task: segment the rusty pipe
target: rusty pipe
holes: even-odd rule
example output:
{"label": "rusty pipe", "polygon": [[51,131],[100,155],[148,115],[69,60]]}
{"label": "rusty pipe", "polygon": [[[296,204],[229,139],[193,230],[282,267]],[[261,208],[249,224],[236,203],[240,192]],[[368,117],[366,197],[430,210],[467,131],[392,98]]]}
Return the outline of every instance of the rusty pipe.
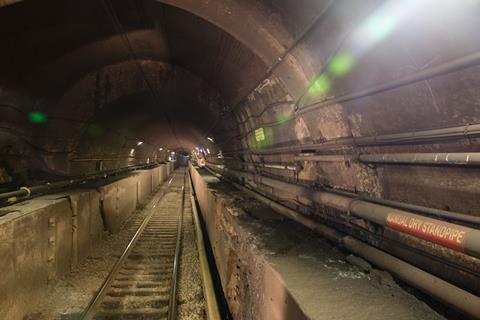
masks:
{"label": "rusty pipe", "polygon": [[327,206],[344,212],[348,212],[356,216],[379,225],[393,229],[440,245],[475,257],[480,258],[480,230],[467,227],[426,217],[415,213],[342,195],[329,192],[312,190],[306,187],[285,182],[275,179],[263,176],[226,168],[223,168],[223,172],[237,177],[251,180],[255,182],[264,184],[274,188],[289,192],[309,198],[318,204]]}
{"label": "rusty pipe", "polygon": [[417,164],[440,165],[451,165],[474,166],[480,165],[480,153],[392,153],[390,154],[363,154],[359,156],[359,161],[366,163],[375,163],[398,164]]}
{"label": "rusty pipe", "polygon": [[401,133],[387,134],[375,136],[355,137],[345,137],[331,140],[321,143],[307,144],[283,147],[272,148],[263,150],[240,150],[233,153],[271,154],[299,152],[305,150],[316,150],[331,149],[336,147],[349,146],[371,146],[395,144],[402,144],[416,142],[424,142],[460,138],[475,137],[480,135],[480,124],[468,124],[460,126],[426,130],[405,132]]}
{"label": "rusty pipe", "polygon": [[143,164],[141,165],[129,166],[117,169],[109,170],[95,173],[84,176],[56,182],[49,183],[49,182],[39,185],[27,187],[22,187],[17,190],[0,194],[0,200],[7,199],[7,202],[12,203],[16,202],[21,199],[28,198],[35,194],[43,193],[51,191],[92,181],[99,179],[103,179],[113,175],[119,174],[142,169],[150,168],[156,166],[153,164]]}
{"label": "rusty pipe", "polygon": [[277,212],[303,225],[331,241],[364,258],[377,266],[394,274],[399,278],[420,290],[470,316],[476,318],[480,318],[480,298],[431,274],[428,273],[410,264],[387,253],[377,249],[350,236],[346,236],[332,228],[324,225],[270,199],[250,189],[236,183],[231,182],[238,188],[261,202]]}

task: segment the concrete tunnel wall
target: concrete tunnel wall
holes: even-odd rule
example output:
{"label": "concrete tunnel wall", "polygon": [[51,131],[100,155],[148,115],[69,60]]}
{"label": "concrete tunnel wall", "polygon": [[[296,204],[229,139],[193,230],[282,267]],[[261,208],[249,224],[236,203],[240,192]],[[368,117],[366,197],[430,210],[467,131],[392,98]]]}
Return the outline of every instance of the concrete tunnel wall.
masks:
{"label": "concrete tunnel wall", "polygon": [[[242,1],[181,1],[177,0],[141,1],[144,16],[138,17],[128,1],[116,1],[112,4],[137,59],[125,49],[122,33],[111,24],[99,1],[54,1],[49,3],[41,1],[7,1],[0,4],[0,29],[6,50],[0,51],[0,187],[24,186],[41,175],[71,175],[94,171],[97,161],[103,160],[107,169],[165,158],[167,149],[191,151],[195,146],[209,147],[214,155],[220,150],[232,153],[221,159],[209,159],[233,168],[251,169],[254,163],[280,163],[298,167],[296,171],[262,167],[262,173],[311,184],[317,184],[357,193],[478,216],[477,203],[480,171],[476,168],[380,164],[371,165],[355,160],[328,162],[300,159],[295,152],[267,153],[277,148],[316,144],[320,154],[342,155],[398,153],[479,152],[479,136],[456,135],[455,139],[370,145],[342,144],[338,140],[351,139],[463,126],[467,135],[470,125],[479,123],[478,61],[444,72],[364,95],[357,95],[365,90],[447,66],[452,62],[478,53],[479,5],[474,1],[348,1]],[[32,112],[39,112],[48,116],[44,123],[31,122],[27,116]],[[263,131],[262,139],[256,140],[255,130]],[[214,137],[215,143],[208,141],[207,136]],[[138,140],[146,142],[137,148]]]}
{"label": "concrete tunnel wall", "polygon": [[[478,165],[363,162],[359,156],[471,153],[478,155],[480,148],[480,41],[479,1],[311,0],[232,0],[228,1],[182,0],[100,1],[94,0],[0,1],[0,36],[4,49],[0,53],[0,190],[9,191],[19,187],[96,171],[101,167],[111,169],[133,164],[166,160],[170,151],[187,152],[202,146],[212,151],[207,160],[218,165],[307,186],[313,190],[328,188],[360,197],[366,196],[463,214],[471,218],[480,216],[478,208],[480,170]],[[106,220],[112,230],[118,229],[114,217],[132,209],[131,203],[116,199],[119,188],[136,188],[136,201],[143,202],[149,179],[139,179],[136,183],[126,180],[121,187],[104,188]],[[320,220],[332,214],[331,210],[306,198],[251,181],[255,188],[292,208],[307,213]],[[437,261],[435,270],[444,269],[443,261]],[[453,269],[459,259],[449,258]],[[428,243],[421,246],[431,252]]]}
{"label": "concrete tunnel wall", "polygon": [[[371,268],[363,274],[368,263],[355,256],[349,256],[324,239],[305,227],[277,213],[212,175],[205,169],[191,166],[191,175],[196,195],[207,231],[226,302],[234,319],[298,320],[307,319],[362,319],[381,320],[393,318],[404,319],[437,319],[436,313],[424,303],[404,292],[388,274]],[[356,268],[353,261],[361,262],[362,268]]]}
{"label": "concrete tunnel wall", "polygon": [[21,319],[33,308],[32,302],[43,296],[49,281],[65,276],[88,256],[91,250],[102,238],[104,230],[116,233],[137,207],[144,205],[148,197],[159,184],[165,181],[173,169],[174,163],[170,162],[151,169],[138,171],[120,179],[91,187],[42,196],[9,207],[8,210],[13,212],[0,218],[0,266],[2,273],[0,280],[0,308],[4,319]]}
{"label": "concrete tunnel wall", "polygon": [[218,179],[207,174],[201,174],[196,167],[190,166],[190,170],[192,181],[205,225],[224,294],[229,308],[234,319],[269,319],[273,320],[288,319],[308,319],[288,291],[282,278],[272,266],[264,258],[248,238],[249,233],[242,230],[236,215],[240,214],[231,203],[226,195],[209,187],[209,183],[218,183]]}
{"label": "concrete tunnel wall", "polygon": [[[356,160],[355,154],[479,152],[479,136],[469,136],[469,126],[479,123],[478,61],[450,70],[363,95],[357,94],[380,85],[404,80],[418,73],[431,72],[478,53],[479,5],[474,1],[351,1],[270,1],[181,1],[177,0],[141,1],[144,16],[138,17],[128,1],[111,2],[123,28],[123,33],[110,24],[105,10],[99,1],[54,1],[48,4],[41,1],[3,2],[0,11],[0,29],[6,50],[0,53],[0,187],[24,185],[42,175],[71,175],[94,171],[97,161],[103,161],[107,169],[165,158],[167,149],[191,151],[195,146],[209,147],[214,155],[220,150],[229,156],[221,159],[209,159],[233,168],[249,169],[261,163],[284,164],[297,167],[296,171],[261,167],[262,173],[309,184],[317,184],[376,197],[478,216],[477,204],[479,168],[379,164],[371,165]],[[341,139],[356,139],[465,125],[465,135],[431,141],[358,145],[341,143]],[[316,144],[320,154],[354,156],[348,161],[325,162],[298,158],[295,151],[268,153],[277,148]],[[38,111],[48,116],[44,123],[31,122],[27,115]],[[134,57],[125,48],[124,37],[129,38]],[[255,130],[262,132],[257,142]],[[44,10],[49,14],[31,15]],[[206,139],[213,136],[215,144]],[[137,148],[139,140],[146,142]]]}

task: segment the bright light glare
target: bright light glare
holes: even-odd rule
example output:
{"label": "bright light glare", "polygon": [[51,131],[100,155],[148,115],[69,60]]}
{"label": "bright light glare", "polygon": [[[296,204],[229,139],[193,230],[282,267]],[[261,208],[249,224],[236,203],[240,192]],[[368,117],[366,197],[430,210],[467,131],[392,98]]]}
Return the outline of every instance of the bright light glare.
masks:
{"label": "bright light glare", "polygon": [[340,52],[332,58],[329,64],[328,69],[332,74],[338,77],[342,76],[348,73],[352,68],[354,64],[354,58],[352,54],[345,52]]}
{"label": "bright light glare", "polygon": [[164,149],[161,147],[160,146],[159,151],[162,151]]}
{"label": "bright light glare", "polygon": [[209,153],[210,155],[210,151],[209,148],[206,149],[208,155]]}
{"label": "bright light glare", "polygon": [[213,138],[209,137],[206,138],[213,143],[214,142]]}
{"label": "bright light glare", "polygon": [[332,84],[330,79],[329,78],[326,74],[322,74],[311,82],[311,86],[309,87],[308,92],[310,95],[315,97],[324,95],[328,92],[331,87]]}
{"label": "bright light glare", "polygon": [[366,22],[365,27],[367,34],[371,37],[371,41],[375,41],[375,42],[383,40],[387,36],[394,30],[396,23],[396,19],[393,18],[393,16],[383,15],[385,16],[373,16],[368,20]]}
{"label": "bright light glare", "polygon": [[137,144],[137,146],[139,146],[143,144],[143,141],[138,141]]}
{"label": "bright light glare", "polygon": [[135,152],[135,150],[133,147],[130,151],[130,156],[133,156]]}

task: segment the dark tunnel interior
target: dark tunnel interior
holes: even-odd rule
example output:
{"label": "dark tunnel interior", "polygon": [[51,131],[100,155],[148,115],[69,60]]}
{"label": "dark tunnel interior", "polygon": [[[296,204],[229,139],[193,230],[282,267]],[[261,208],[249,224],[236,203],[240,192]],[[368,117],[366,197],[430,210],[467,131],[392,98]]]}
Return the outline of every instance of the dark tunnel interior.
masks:
{"label": "dark tunnel interior", "polygon": [[[168,163],[176,155],[184,160],[191,156],[213,174],[221,174],[260,198],[272,209],[293,210],[409,262],[465,290],[478,299],[480,292],[480,152],[480,2],[476,0],[363,0],[47,0],[0,0],[0,194],[12,192],[22,187],[67,180],[137,165]],[[399,209],[460,226],[458,233],[431,245],[433,235],[392,216]],[[358,200],[392,208],[383,227],[378,222],[384,211],[360,206]],[[476,318],[455,305],[453,313],[443,312],[447,318]],[[249,319],[233,306],[229,294],[225,295],[234,319]],[[351,199],[347,202],[327,197],[326,193]],[[451,239],[465,236],[465,240],[460,247]],[[394,229],[407,232],[401,235],[390,232]],[[212,238],[208,218],[205,227]],[[425,242],[415,243],[416,235]],[[377,239],[390,238],[389,244]],[[343,210],[345,216],[334,215]]]}

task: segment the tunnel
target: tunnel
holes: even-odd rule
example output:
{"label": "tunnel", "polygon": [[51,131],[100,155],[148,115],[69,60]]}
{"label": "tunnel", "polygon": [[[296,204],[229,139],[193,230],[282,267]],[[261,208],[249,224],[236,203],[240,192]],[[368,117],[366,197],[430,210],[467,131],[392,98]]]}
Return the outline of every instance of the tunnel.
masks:
{"label": "tunnel", "polygon": [[0,270],[0,309],[3,319],[235,319],[480,319],[480,2],[476,0],[83,0],[0,0]]}

